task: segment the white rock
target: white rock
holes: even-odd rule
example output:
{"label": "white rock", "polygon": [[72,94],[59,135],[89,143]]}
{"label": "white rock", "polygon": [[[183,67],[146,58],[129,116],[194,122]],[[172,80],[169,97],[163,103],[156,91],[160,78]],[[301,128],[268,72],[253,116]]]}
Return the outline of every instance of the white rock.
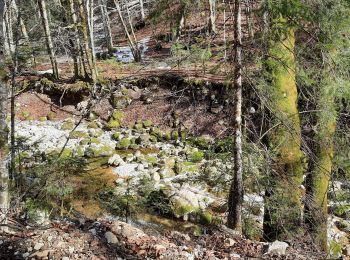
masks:
{"label": "white rock", "polygon": [[122,165],[114,169],[113,170],[114,173],[121,177],[129,177],[136,176],[137,174],[136,169],[138,165],[139,164],[124,164],[126,165]]}
{"label": "white rock", "polygon": [[153,172],[152,175],[152,179],[157,183],[159,183],[160,179],[161,179],[159,174],[157,173],[159,172]]}
{"label": "white rock", "polygon": [[60,260],[69,260],[69,257],[65,257],[67,256],[61,258],[63,259]]}
{"label": "white rock", "polygon": [[109,231],[105,233],[105,238],[106,238],[108,243],[111,244],[115,244],[119,243],[119,241],[117,237],[111,232],[110,233]]}
{"label": "white rock", "polygon": [[28,252],[25,253],[21,256],[24,258],[25,258],[29,257],[30,253]]}
{"label": "white rock", "polygon": [[71,254],[73,254],[75,250],[75,248],[73,247],[69,247],[68,252]]}
{"label": "white rock", "polygon": [[97,233],[96,229],[92,228],[94,229],[90,229],[89,232],[93,235],[95,236]]}
{"label": "white rock", "polygon": [[267,254],[268,253],[277,254],[281,255],[285,255],[286,253],[286,249],[287,249],[289,245],[285,242],[283,242],[276,240],[269,246]]}
{"label": "white rock", "polygon": [[34,249],[35,250],[37,251],[41,249],[44,245],[43,243],[39,242],[35,244]]}
{"label": "white rock", "polygon": [[121,165],[124,161],[123,160],[118,154],[114,154],[113,156],[109,158],[108,163],[110,165],[117,166]]}

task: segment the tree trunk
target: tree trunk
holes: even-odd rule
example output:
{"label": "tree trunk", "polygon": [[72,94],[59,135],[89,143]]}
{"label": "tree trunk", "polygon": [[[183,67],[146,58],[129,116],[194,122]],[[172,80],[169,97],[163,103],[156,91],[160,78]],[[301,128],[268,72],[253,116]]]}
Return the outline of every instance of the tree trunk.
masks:
{"label": "tree trunk", "polygon": [[13,8],[17,18],[19,21],[19,23],[24,40],[27,46],[31,51],[31,61],[32,65],[35,65],[35,59],[33,50],[25,24],[22,18],[21,12],[18,8],[15,0],[13,0],[12,2],[11,0],[12,8]]}
{"label": "tree trunk", "polygon": [[[284,239],[300,231],[302,207],[301,198],[301,186],[303,179],[303,173],[301,145],[300,119],[297,104],[298,93],[296,84],[295,71],[296,67],[294,54],[295,40],[295,32],[286,19],[280,16],[272,20],[271,31],[271,38],[268,49],[268,57],[266,61],[266,67],[270,104],[272,115],[272,122],[274,125],[269,132],[269,143],[272,159],[273,176],[270,176],[268,185],[266,188],[265,205],[264,228],[264,235],[267,240]],[[282,36],[279,29],[282,24],[286,29]]]}
{"label": "tree trunk", "polygon": [[3,25],[2,30],[3,28],[4,47],[4,51],[6,56],[12,56],[14,52],[14,48],[13,33],[12,29],[13,23],[13,15],[11,6],[11,2],[8,1],[10,0],[6,0],[5,2],[4,0],[4,11],[2,17],[2,21]]}
{"label": "tree trunk", "polygon": [[94,68],[93,58],[93,54],[91,49],[89,45],[89,43],[91,39],[89,35],[89,31],[88,26],[89,28],[89,23],[87,17],[86,8],[84,8],[84,6],[82,2],[82,0],[75,0],[77,1],[81,22],[79,28],[81,33],[83,37],[83,43],[85,55],[89,70],[90,76],[89,74],[89,78],[93,81],[94,85],[97,81],[96,68]]}
{"label": "tree trunk", "polygon": [[[115,5],[118,12],[118,14],[124,28],[125,33],[128,39],[129,45],[133,54],[135,62],[140,62],[141,60],[141,53],[139,48],[137,44],[136,38],[133,35],[134,39],[131,36],[128,29],[123,17],[119,2],[117,1],[119,0],[114,0]],[[130,20],[129,21],[130,23]]]}
{"label": "tree trunk", "polygon": [[78,18],[77,18],[75,6],[73,0],[69,0],[69,7],[71,19],[72,19],[74,36],[75,42],[72,47],[73,47],[73,51],[74,69],[74,73],[76,78],[81,78],[85,76],[86,78],[87,74],[87,71],[83,62],[83,52],[79,35],[78,24]]}
{"label": "tree trunk", "polygon": [[227,43],[226,28],[226,5],[225,0],[223,0],[224,10],[223,9],[224,25],[223,23],[224,31],[224,36],[223,34],[224,40],[224,59],[226,62],[227,58]]}
{"label": "tree trunk", "polygon": [[234,29],[235,44],[234,69],[234,107],[233,111],[234,115],[234,148],[233,152],[234,162],[234,175],[230,190],[228,206],[229,206],[228,223],[228,227],[236,230],[242,233],[242,219],[241,215],[242,211],[243,193],[243,183],[242,174],[243,170],[242,155],[242,88],[242,39],[241,16],[241,0],[235,0],[234,21],[235,26]]}
{"label": "tree trunk", "polygon": [[[9,205],[8,182],[8,170],[7,166],[8,156],[8,128],[6,123],[7,111],[7,90],[6,81],[3,75],[7,75],[3,68],[3,64],[0,64],[0,126],[0,231],[3,232],[7,231],[7,227],[2,225],[7,225],[7,217]],[[0,1],[0,14],[2,18],[4,14],[5,5],[4,1]],[[1,29],[5,28],[4,18],[0,22]],[[0,62],[2,63],[4,57],[0,56]]]}
{"label": "tree trunk", "polygon": [[110,21],[107,9],[107,4],[105,0],[100,0],[99,4],[100,4],[101,11],[103,22],[105,34],[106,44],[109,54],[113,52],[113,39],[111,30]]}
{"label": "tree trunk", "polygon": [[41,17],[43,26],[44,28],[46,42],[47,48],[49,54],[52,67],[53,73],[54,78],[57,79],[59,78],[57,62],[54,50],[53,42],[52,40],[47,13],[46,2],[45,0],[38,0],[38,3]]}
{"label": "tree trunk", "polygon": [[312,167],[312,172],[307,177],[307,193],[305,211],[305,219],[315,237],[315,242],[327,253],[327,231],[328,203],[327,197],[330,178],[332,171],[332,161],[334,150],[334,138],[336,129],[337,115],[335,99],[336,87],[336,79],[334,79],[330,76],[326,78],[329,73],[325,71],[324,80],[320,83],[321,87],[318,100],[318,107],[317,124],[319,127],[315,133],[315,152],[314,161],[311,163]]}
{"label": "tree trunk", "polygon": [[140,1],[140,5],[141,19],[143,22],[145,19],[145,15],[144,4],[144,0],[138,0]]}
{"label": "tree trunk", "polygon": [[96,55],[95,51],[94,34],[94,7],[93,0],[87,0],[86,10],[85,11],[87,15],[88,28],[89,42],[91,50],[91,58],[92,68],[94,72],[94,74],[95,80],[92,82],[96,83],[97,78],[98,74],[96,64]]}
{"label": "tree trunk", "polygon": [[182,32],[184,27],[185,27],[185,20],[186,4],[184,3],[182,3],[180,7],[180,13],[179,13],[176,27],[175,31],[173,33],[173,40],[177,41],[175,42],[179,41]]}
{"label": "tree trunk", "polygon": [[209,22],[209,32],[217,33],[216,24],[216,0],[209,0],[210,11]]}

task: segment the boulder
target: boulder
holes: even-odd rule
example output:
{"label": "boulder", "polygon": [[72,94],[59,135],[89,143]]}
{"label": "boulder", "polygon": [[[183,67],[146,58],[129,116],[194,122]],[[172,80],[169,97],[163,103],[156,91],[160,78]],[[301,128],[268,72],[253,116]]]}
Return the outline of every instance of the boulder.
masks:
{"label": "boulder", "polygon": [[105,233],[105,237],[107,241],[107,243],[112,244],[118,244],[119,242],[118,238],[113,233],[108,231],[108,232]]}
{"label": "boulder", "polygon": [[121,157],[117,154],[114,154],[113,156],[109,158],[108,163],[110,165],[115,166],[124,165],[125,163]]}
{"label": "boulder", "polygon": [[275,241],[269,245],[267,253],[270,254],[286,255],[286,251],[289,246],[286,242],[284,242],[276,240],[277,241]]}
{"label": "boulder", "polygon": [[111,229],[111,230],[115,235],[120,236],[127,239],[129,241],[136,240],[143,237],[147,237],[147,236],[142,230],[135,227],[129,224],[123,222],[117,221],[115,221],[112,226]]}

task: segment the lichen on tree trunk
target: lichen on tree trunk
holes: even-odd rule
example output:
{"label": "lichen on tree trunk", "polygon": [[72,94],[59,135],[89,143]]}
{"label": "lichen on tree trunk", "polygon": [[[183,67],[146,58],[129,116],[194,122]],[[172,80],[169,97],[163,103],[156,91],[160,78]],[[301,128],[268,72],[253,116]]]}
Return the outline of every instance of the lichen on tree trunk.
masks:
{"label": "lichen on tree trunk", "polygon": [[315,238],[315,242],[325,251],[327,251],[327,226],[328,206],[327,199],[328,189],[332,168],[332,161],[334,150],[334,138],[336,130],[336,122],[337,120],[335,104],[336,80],[329,76],[329,78],[321,81],[318,102],[318,107],[317,124],[320,128],[316,130],[315,137],[315,154],[312,164],[311,174],[307,177],[307,188],[306,211],[305,217]]}
{"label": "lichen on tree trunk", "polygon": [[[269,84],[268,89],[273,126],[270,130],[268,136],[272,159],[272,174],[268,181],[265,200],[264,233],[265,238],[269,240],[282,239],[289,237],[298,232],[301,222],[302,205],[300,188],[303,178],[303,173],[301,145],[300,121],[297,103],[298,93],[296,84],[294,46],[295,48],[295,33],[294,29],[288,26],[288,22],[281,17],[273,21],[273,25],[277,31],[273,40],[269,41],[268,57],[266,61],[266,77]],[[284,29],[281,29],[281,24]]]}

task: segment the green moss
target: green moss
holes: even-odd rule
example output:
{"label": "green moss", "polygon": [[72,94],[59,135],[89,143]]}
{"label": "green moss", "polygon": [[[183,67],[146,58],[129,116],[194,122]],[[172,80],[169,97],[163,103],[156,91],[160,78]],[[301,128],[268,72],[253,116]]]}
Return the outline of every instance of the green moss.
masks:
{"label": "green moss", "polygon": [[333,211],[334,215],[335,215],[342,218],[346,218],[350,216],[350,204],[346,204],[344,205],[336,205]]}
{"label": "green moss", "polygon": [[66,148],[65,148],[62,153],[61,156],[61,158],[68,158],[72,156],[72,149]]}
{"label": "green moss", "polygon": [[178,164],[180,164],[180,174],[183,173],[189,172],[190,173],[199,172],[199,167],[196,163],[190,162],[183,162]]}
{"label": "green moss", "polygon": [[142,131],[143,127],[143,124],[141,123],[137,123],[134,125],[134,129],[139,132]]}
{"label": "green moss", "polygon": [[51,151],[48,152],[47,155],[49,159],[54,159],[58,158],[59,155],[61,153],[61,155],[60,157],[61,159],[65,159],[71,157],[72,157],[73,153],[72,149],[68,148],[64,148],[62,152],[62,154],[61,151],[61,149],[55,149]]}
{"label": "green moss", "polygon": [[151,120],[145,120],[144,122],[143,120],[143,125],[145,128],[149,128],[149,127],[153,126],[153,124]]}
{"label": "green moss", "polygon": [[298,94],[295,74],[296,68],[294,52],[295,46],[295,33],[293,29],[285,18],[280,17],[272,21],[272,27],[277,31],[282,25],[286,28],[281,34],[271,35],[271,39],[269,43],[268,54],[269,58],[265,61],[266,69],[266,78],[269,85],[267,88],[269,92],[270,105],[274,116],[270,125],[276,125],[269,133],[269,143],[274,162],[273,167],[277,177],[273,179],[273,183],[270,184],[273,196],[268,197],[266,204],[267,212],[272,218],[270,222],[265,225],[266,230],[275,236],[270,239],[284,239],[299,232],[302,211],[301,192],[300,185],[302,184],[304,171],[302,163],[301,138],[300,121],[298,107]]}
{"label": "green moss", "polygon": [[89,136],[86,132],[80,131],[74,131],[70,133],[69,136],[70,139],[80,139],[89,138]]}
{"label": "green moss", "polygon": [[79,143],[81,145],[86,145],[90,143],[90,138],[86,138],[82,139]]}
{"label": "green moss", "polygon": [[87,127],[87,128],[98,129],[99,127],[96,121],[93,121],[89,123]]}
{"label": "green moss", "polygon": [[129,104],[130,98],[126,96],[113,96],[112,101],[111,99],[112,103],[112,106],[117,109],[122,109],[124,108]]}
{"label": "green moss", "polygon": [[122,110],[114,110],[112,114],[112,118],[115,120],[116,120],[120,122],[122,122],[123,118],[124,118],[124,114]]}
{"label": "green moss", "polygon": [[93,144],[99,144],[102,142],[97,138],[94,137],[90,139],[90,143]]}
{"label": "green moss", "polygon": [[204,212],[200,212],[199,217],[200,215],[200,223],[204,225],[209,225],[211,224],[213,220],[213,216],[210,212],[206,211]]}
{"label": "green moss", "polygon": [[108,122],[107,127],[108,129],[112,129],[119,128],[121,125],[124,115],[122,111],[120,110],[114,110],[110,119]]}
{"label": "green moss", "polygon": [[112,148],[106,145],[102,145],[104,146],[96,147],[90,147],[86,148],[85,152],[85,156],[89,158],[100,157],[105,157],[113,155],[114,151]]}
{"label": "green moss", "polygon": [[196,211],[197,209],[192,206],[189,204],[185,204],[185,205],[180,203],[180,202],[175,201],[172,206],[172,209],[175,216],[180,217],[178,216],[183,216]]}
{"label": "green moss", "polygon": [[179,139],[179,135],[178,131],[174,130],[176,131],[172,131],[171,136],[172,139],[174,140],[178,140]]}
{"label": "green moss", "polygon": [[170,132],[166,132],[166,134],[165,132],[163,136],[164,140],[169,141],[171,140],[171,133]]}
{"label": "green moss", "polygon": [[117,148],[120,149],[128,149],[130,145],[131,144],[130,139],[126,138],[122,138],[117,145]]}
{"label": "green moss", "polygon": [[199,162],[203,160],[204,156],[204,152],[200,151],[196,151],[192,153],[190,157],[191,162]]}
{"label": "green moss", "polygon": [[202,136],[200,137],[198,137],[194,139],[194,143],[198,148],[206,150],[210,148],[210,143],[207,138],[206,138]]}
{"label": "green moss", "polygon": [[114,134],[113,132],[112,138],[113,140],[118,141],[120,140],[121,134],[120,132],[115,132]]}
{"label": "green moss", "polygon": [[47,114],[47,120],[54,120],[56,117],[57,116],[55,112],[51,111]]}
{"label": "green moss", "polygon": [[184,131],[180,131],[180,139],[182,142],[186,141],[188,134],[188,132],[183,130]]}
{"label": "green moss", "polygon": [[42,122],[47,121],[47,117],[40,117],[39,120],[40,121]]}
{"label": "green moss", "polygon": [[84,148],[82,146],[78,146],[76,150],[76,156],[81,157],[85,156],[84,155]]}
{"label": "green moss", "polygon": [[157,137],[154,136],[150,136],[150,142],[155,143],[158,141]]}
{"label": "green moss", "polygon": [[22,111],[21,115],[24,120],[25,120],[29,117],[31,116],[30,112],[26,111]]}
{"label": "green moss", "polygon": [[104,130],[98,129],[93,129],[95,130],[90,130],[89,132],[89,136],[98,138],[98,137],[102,136],[104,132],[102,131]]}
{"label": "green moss", "polygon": [[74,121],[70,120],[66,120],[61,126],[61,130],[72,130],[74,127]]}
{"label": "green moss", "polygon": [[137,150],[139,148],[138,145],[135,144],[131,144],[129,148],[135,150]]}
{"label": "green moss", "polygon": [[158,162],[158,158],[153,156],[145,156],[146,161],[150,163],[155,164]]}
{"label": "green moss", "polygon": [[120,128],[121,125],[119,121],[115,120],[112,118],[111,118],[108,123],[107,126],[108,129],[113,129]]}

